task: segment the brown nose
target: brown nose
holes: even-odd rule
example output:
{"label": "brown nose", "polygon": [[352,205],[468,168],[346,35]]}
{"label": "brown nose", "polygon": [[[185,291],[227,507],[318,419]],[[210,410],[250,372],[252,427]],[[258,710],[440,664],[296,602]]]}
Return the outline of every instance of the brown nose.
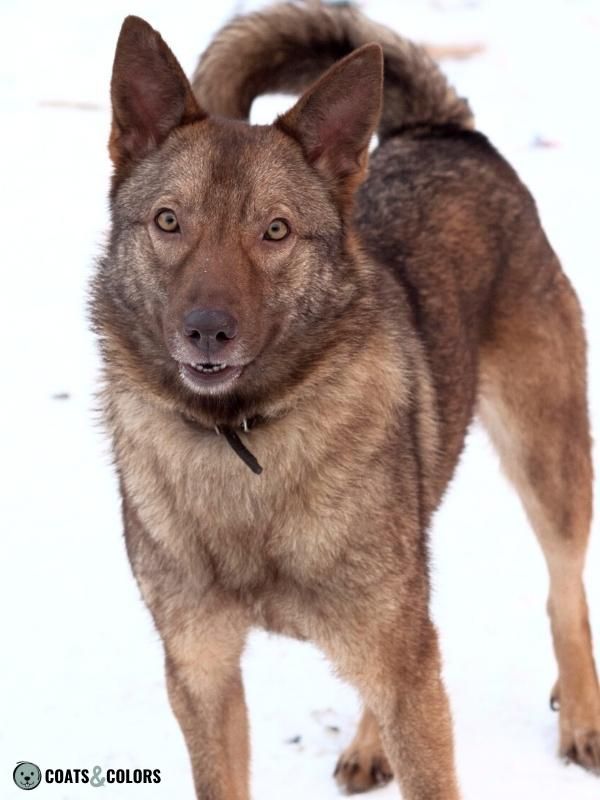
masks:
{"label": "brown nose", "polygon": [[224,310],[204,309],[194,309],[185,316],[184,323],[184,333],[200,350],[208,355],[216,354],[231,340],[236,337],[238,330],[237,319]]}

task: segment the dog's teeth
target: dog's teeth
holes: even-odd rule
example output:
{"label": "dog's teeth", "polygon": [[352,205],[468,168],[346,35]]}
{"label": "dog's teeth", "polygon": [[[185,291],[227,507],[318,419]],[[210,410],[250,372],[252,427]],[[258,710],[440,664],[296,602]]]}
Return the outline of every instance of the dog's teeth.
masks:
{"label": "dog's teeth", "polygon": [[224,370],[227,366],[226,364],[206,365],[200,363],[192,365],[195,370],[201,373],[216,373]]}

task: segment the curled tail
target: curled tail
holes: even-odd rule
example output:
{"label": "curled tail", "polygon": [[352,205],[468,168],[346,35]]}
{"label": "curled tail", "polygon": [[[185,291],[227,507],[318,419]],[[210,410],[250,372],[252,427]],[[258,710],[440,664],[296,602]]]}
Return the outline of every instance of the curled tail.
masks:
{"label": "curled tail", "polygon": [[313,1],[300,4],[282,3],[245,16],[236,17],[221,30],[202,56],[192,79],[194,91],[201,105],[207,112],[232,118],[247,119],[253,99],[268,92],[301,93],[335,62],[366,43],[377,42],[384,48],[385,74],[383,111],[378,132],[382,140],[401,127],[411,125],[451,125],[468,129],[474,126],[472,113],[467,102],[458,96],[437,65],[423,48],[365,17],[351,3],[324,5]]}

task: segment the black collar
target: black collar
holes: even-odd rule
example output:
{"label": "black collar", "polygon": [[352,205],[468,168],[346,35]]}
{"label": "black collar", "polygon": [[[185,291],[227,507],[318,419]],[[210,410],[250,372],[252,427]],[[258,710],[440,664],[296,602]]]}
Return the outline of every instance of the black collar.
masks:
{"label": "black collar", "polygon": [[[237,431],[247,434],[253,429],[266,421],[260,414],[250,418],[244,418],[240,425],[235,427],[225,424],[215,424],[213,428],[214,432],[218,435],[223,435],[229,445],[236,454],[249,468],[253,472],[258,475],[262,473],[263,469],[256,458],[243,442],[239,436]],[[183,418],[187,423],[195,428],[199,426],[206,430],[211,430],[199,422],[184,414]]]}
{"label": "black collar", "polygon": [[[232,449],[238,456],[254,473],[258,475],[262,473],[263,469],[256,458],[241,440],[236,430],[229,426],[221,425],[215,425],[215,432],[219,435],[223,435]],[[239,427],[239,430],[247,434],[250,430],[256,426],[262,418],[257,416],[247,420],[245,419]]]}

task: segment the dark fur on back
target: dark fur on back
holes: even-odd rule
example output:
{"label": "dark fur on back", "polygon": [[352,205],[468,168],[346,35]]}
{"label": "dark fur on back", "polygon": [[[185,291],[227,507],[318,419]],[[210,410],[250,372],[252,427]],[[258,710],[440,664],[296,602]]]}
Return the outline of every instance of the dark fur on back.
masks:
{"label": "dark fur on back", "polygon": [[[367,178],[358,191],[354,221],[369,255],[401,281],[412,310],[414,322],[426,347],[436,386],[445,444],[442,484],[450,478],[475,404],[479,349],[497,290],[510,285],[512,273],[504,276],[513,254],[520,273],[530,271],[527,254],[533,249],[545,250],[551,262],[553,257],[539,225],[533,200],[510,166],[499,155],[483,134],[473,130],[473,117],[466,101],[458,97],[436,64],[421,47],[363,16],[351,3],[327,5],[281,4],[229,22],[205,51],[194,74],[193,87],[201,105],[210,112],[246,119],[255,96],[270,91],[301,92],[327,67],[356,48],[372,40],[382,44],[384,53],[384,96],[378,148],[371,156]],[[469,238],[469,248],[464,248],[464,236]],[[510,241],[503,233],[512,230]]]}

